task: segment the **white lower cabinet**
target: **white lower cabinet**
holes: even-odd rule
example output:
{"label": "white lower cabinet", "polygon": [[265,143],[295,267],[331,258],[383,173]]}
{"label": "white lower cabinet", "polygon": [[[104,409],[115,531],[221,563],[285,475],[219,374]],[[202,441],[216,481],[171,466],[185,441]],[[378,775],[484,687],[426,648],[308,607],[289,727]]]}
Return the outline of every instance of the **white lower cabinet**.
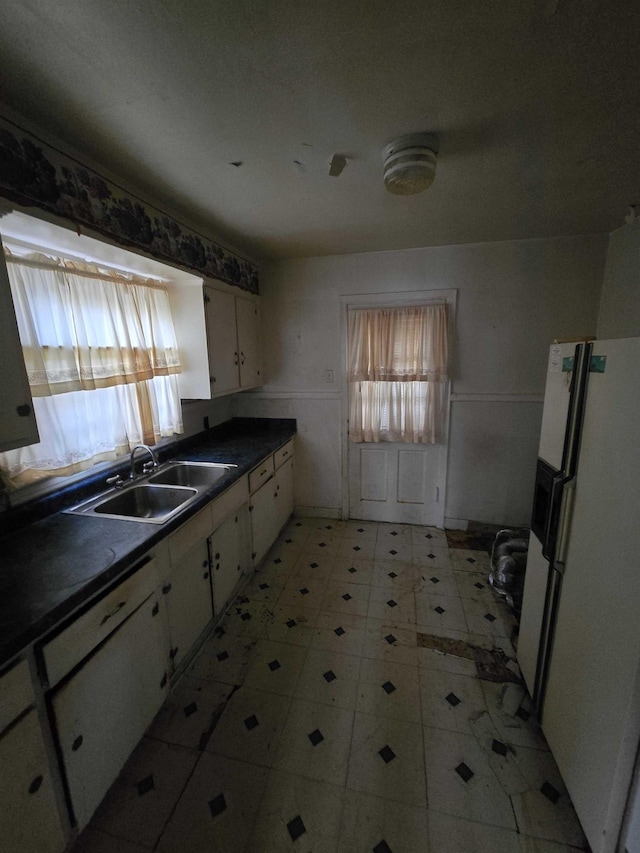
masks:
{"label": "white lower cabinet", "polygon": [[167,692],[168,679],[167,666],[168,643],[163,611],[156,597],[152,595],[128,620],[124,622],[72,677],[55,692],[52,701],[57,730],[74,815],[80,830],[85,826],[163,702]]}
{"label": "white lower cabinet", "polygon": [[5,853],[26,853],[30,851],[41,853],[61,853],[66,847],[66,838],[59,816],[40,726],[36,711],[32,710],[9,730],[0,740],[0,796],[2,804],[0,811],[0,849]]}
{"label": "white lower cabinet", "polygon": [[241,578],[248,568],[248,549],[247,508],[246,504],[228,516],[210,538],[210,549],[212,568],[213,597],[214,615],[217,615],[222,611]]}
{"label": "white lower cabinet", "polygon": [[[276,470],[274,474],[251,495],[250,500],[253,566],[257,566],[264,557],[293,511],[294,504],[293,483],[293,462],[292,449],[286,455],[279,457],[285,459]],[[265,466],[258,466],[257,471],[263,471]],[[276,465],[280,453],[275,453]],[[291,441],[286,447],[292,447]]]}
{"label": "white lower cabinet", "polygon": [[179,564],[173,569],[168,579],[162,586],[163,597],[166,603],[170,640],[170,648],[169,655],[173,662],[173,669],[177,668],[183,658],[206,628],[212,617],[211,584],[207,543],[206,539],[192,547],[186,554],[181,556]]}

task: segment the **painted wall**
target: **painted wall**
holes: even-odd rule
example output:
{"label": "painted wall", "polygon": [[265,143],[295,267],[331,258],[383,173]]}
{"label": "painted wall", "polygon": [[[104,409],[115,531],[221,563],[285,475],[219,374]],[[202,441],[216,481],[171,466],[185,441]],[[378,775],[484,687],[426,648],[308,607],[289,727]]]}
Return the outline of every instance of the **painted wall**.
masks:
{"label": "painted wall", "polygon": [[601,303],[597,329],[597,336],[602,339],[640,336],[640,218],[631,225],[626,225],[610,234],[605,269]]}
{"label": "painted wall", "polygon": [[[528,524],[539,433],[548,348],[555,337],[595,333],[607,242],[607,235],[478,244],[282,261],[261,267],[261,294],[266,384],[260,392],[239,395],[234,405],[237,415],[297,417],[299,432],[296,467],[296,505],[338,512],[341,506],[341,392],[345,345],[341,338],[341,295],[457,288],[458,294],[456,332],[453,344],[451,430],[445,516],[453,518],[512,524]],[[327,370],[335,371],[335,384],[326,383]]]}

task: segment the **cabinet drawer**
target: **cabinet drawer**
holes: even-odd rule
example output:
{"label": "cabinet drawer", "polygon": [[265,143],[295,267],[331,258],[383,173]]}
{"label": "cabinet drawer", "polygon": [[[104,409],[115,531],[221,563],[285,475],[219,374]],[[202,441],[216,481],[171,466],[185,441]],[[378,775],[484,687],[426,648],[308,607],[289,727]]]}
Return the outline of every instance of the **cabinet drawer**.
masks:
{"label": "cabinet drawer", "polygon": [[293,456],[294,444],[293,439],[292,439],[284,445],[284,446],[274,453],[275,468],[277,469],[289,459]]}
{"label": "cabinet drawer", "polygon": [[133,574],[99,601],[43,647],[43,654],[50,686],[53,686],[102,641],[153,592],[158,582],[154,559],[145,558],[146,562]]}
{"label": "cabinet drawer", "polygon": [[209,533],[216,530],[229,514],[236,511],[243,504],[247,502],[249,494],[248,481],[247,475],[243,477],[211,503],[212,525]]}
{"label": "cabinet drawer", "polygon": [[14,666],[0,677],[0,731],[2,731],[32,703],[34,698],[28,662],[24,660]]}
{"label": "cabinet drawer", "polygon": [[185,554],[200,541],[206,539],[210,534],[212,530],[211,517],[211,505],[208,505],[183,525],[169,537],[169,553],[171,564],[176,565]]}
{"label": "cabinet drawer", "polygon": [[273,475],[274,469],[273,454],[261,462],[254,470],[249,473],[249,491],[253,494],[265,482]]}

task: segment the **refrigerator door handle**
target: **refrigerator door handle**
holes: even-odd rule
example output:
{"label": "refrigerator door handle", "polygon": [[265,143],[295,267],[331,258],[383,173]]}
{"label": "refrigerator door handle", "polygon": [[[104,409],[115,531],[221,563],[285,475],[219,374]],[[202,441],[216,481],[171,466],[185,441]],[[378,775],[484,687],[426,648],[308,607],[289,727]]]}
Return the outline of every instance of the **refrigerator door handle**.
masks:
{"label": "refrigerator door handle", "polygon": [[566,483],[563,490],[559,518],[557,542],[553,567],[562,574],[564,572],[566,560],[566,554],[569,538],[569,533],[574,502],[575,494],[576,478],[574,477]]}

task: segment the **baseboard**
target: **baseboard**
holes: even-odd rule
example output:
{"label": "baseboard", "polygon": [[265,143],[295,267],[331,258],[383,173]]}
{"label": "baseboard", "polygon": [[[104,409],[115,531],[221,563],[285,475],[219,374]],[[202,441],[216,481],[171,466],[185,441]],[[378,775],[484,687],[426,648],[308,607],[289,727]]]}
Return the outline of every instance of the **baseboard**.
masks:
{"label": "baseboard", "polygon": [[341,509],[336,508],[301,506],[296,505],[294,512],[294,515],[305,517],[320,517],[336,519],[341,519]]}
{"label": "baseboard", "polygon": [[445,517],[444,522],[444,527],[447,529],[468,530],[469,520],[467,519],[451,518]]}

